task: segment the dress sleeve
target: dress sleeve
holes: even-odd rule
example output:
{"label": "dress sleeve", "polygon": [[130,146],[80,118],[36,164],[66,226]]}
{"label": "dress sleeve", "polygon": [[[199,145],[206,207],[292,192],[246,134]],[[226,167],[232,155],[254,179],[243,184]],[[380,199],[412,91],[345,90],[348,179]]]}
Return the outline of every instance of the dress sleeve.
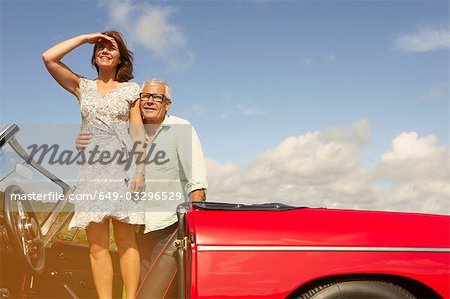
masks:
{"label": "dress sleeve", "polygon": [[130,105],[134,102],[139,98],[139,94],[141,89],[139,85],[138,84],[133,82],[133,83],[130,84],[130,94],[127,98],[128,101]]}

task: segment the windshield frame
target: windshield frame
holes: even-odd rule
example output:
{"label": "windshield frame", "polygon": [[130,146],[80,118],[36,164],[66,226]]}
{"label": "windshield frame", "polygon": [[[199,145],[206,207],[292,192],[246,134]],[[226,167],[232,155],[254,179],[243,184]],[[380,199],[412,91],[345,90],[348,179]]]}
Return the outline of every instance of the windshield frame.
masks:
{"label": "windshield frame", "polygon": [[[8,143],[14,151],[24,160],[26,164],[31,166],[50,180],[62,188],[65,199],[60,201],[54,206],[52,210],[44,221],[42,222],[41,227],[42,234],[46,236],[53,224],[56,220],[60,212],[63,211],[66,206],[69,202],[66,200],[68,195],[73,192],[74,188],[70,186],[59,178],[32,159],[25,149],[21,145],[15,137],[15,135],[21,130],[17,124],[10,124],[0,131],[0,149],[4,147]],[[59,230],[59,226],[55,231],[55,233]],[[70,212],[67,218],[71,217]],[[67,220],[66,218],[61,225]],[[53,236],[48,239],[50,241]]]}

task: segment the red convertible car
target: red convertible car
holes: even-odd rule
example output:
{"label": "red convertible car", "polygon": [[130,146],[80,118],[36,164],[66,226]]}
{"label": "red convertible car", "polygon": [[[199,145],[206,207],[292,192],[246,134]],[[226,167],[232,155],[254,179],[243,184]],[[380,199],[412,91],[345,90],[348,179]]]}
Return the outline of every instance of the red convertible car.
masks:
{"label": "red convertible car", "polygon": [[[314,298],[328,299],[351,298],[378,298],[382,299],[401,298],[450,298],[450,216],[441,215],[296,207],[273,203],[255,205],[203,202],[181,204],[178,208],[178,230],[167,244],[160,255],[177,259],[177,274],[169,276],[167,296],[172,295],[179,298]],[[18,141],[18,125],[9,125],[0,131],[0,189],[2,196],[0,223],[0,298],[95,298],[96,294],[90,270],[89,251],[81,232],[67,231],[67,224],[74,208],[66,198],[74,189],[34,161]],[[164,277],[161,268],[152,266],[139,291],[139,298],[152,298],[152,290],[157,282],[153,278]],[[48,201],[11,199],[17,197],[25,198],[33,192],[44,192],[59,192],[63,197]],[[111,248],[115,272],[114,296],[121,299],[122,291],[117,251]]]}
{"label": "red convertible car", "polygon": [[298,208],[275,204],[256,205],[252,206],[215,203],[196,203],[191,206],[180,207],[180,224],[184,233],[179,233],[180,246],[180,269],[185,296],[193,298],[287,298],[449,298],[450,270],[449,236],[450,220],[448,216],[402,213],[304,208]]}

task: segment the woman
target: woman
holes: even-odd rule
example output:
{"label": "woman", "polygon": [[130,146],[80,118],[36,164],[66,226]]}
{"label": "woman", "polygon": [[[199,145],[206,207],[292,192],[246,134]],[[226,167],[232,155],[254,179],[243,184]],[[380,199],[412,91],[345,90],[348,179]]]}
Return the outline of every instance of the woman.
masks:
{"label": "woman", "polygon": [[[92,157],[86,156],[79,170],[77,188],[74,193],[84,200],[76,201],[75,212],[69,227],[85,228],[90,249],[90,257],[95,285],[99,298],[112,298],[113,269],[109,248],[109,219],[112,220],[115,240],[119,251],[121,272],[126,291],[126,298],[134,299],[138,288],[140,268],[139,255],[134,235],[139,225],[144,223],[144,214],[138,201],[130,200],[132,192],[140,192],[144,184],[144,164],[123,163],[124,160],[131,159],[132,141],[138,146],[133,148],[135,152],[143,152],[144,131],[138,103],[140,87],[135,83],[128,82],[133,76],[132,53],[127,47],[120,33],[116,31],[108,31],[103,33],[84,34],[64,41],[47,50],[43,55],[44,63],[52,77],[65,89],[76,96],[80,104],[83,130],[88,130],[93,133],[92,142],[83,154],[96,152],[98,156]],[[87,43],[95,45],[90,63],[96,68],[98,76],[95,80],[89,80],[76,74],[60,60],[75,48]],[[105,163],[99,162],[104,152],[103,161],[108,154],[118,158]]]}

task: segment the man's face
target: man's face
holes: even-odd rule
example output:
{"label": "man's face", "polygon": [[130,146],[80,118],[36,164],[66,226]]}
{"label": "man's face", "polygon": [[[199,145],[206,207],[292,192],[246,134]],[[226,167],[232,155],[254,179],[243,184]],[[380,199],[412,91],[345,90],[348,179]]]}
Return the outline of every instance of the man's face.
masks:
{"label": "man's face", "polygon": [[[144,118],[144,123],[154,124],[158,124],[162,123],[165,117],[166,113],[169,109],[171,104],[170,100],[166,99],[159,103],[154,101],[156,100],[152,97],[148,99],[142,99],[140,104],[142,117]],[[165,95],[165,85],[156,83],[157,84],[151,83],[153,84],[146,84],[142,90],[142,93]]]}

